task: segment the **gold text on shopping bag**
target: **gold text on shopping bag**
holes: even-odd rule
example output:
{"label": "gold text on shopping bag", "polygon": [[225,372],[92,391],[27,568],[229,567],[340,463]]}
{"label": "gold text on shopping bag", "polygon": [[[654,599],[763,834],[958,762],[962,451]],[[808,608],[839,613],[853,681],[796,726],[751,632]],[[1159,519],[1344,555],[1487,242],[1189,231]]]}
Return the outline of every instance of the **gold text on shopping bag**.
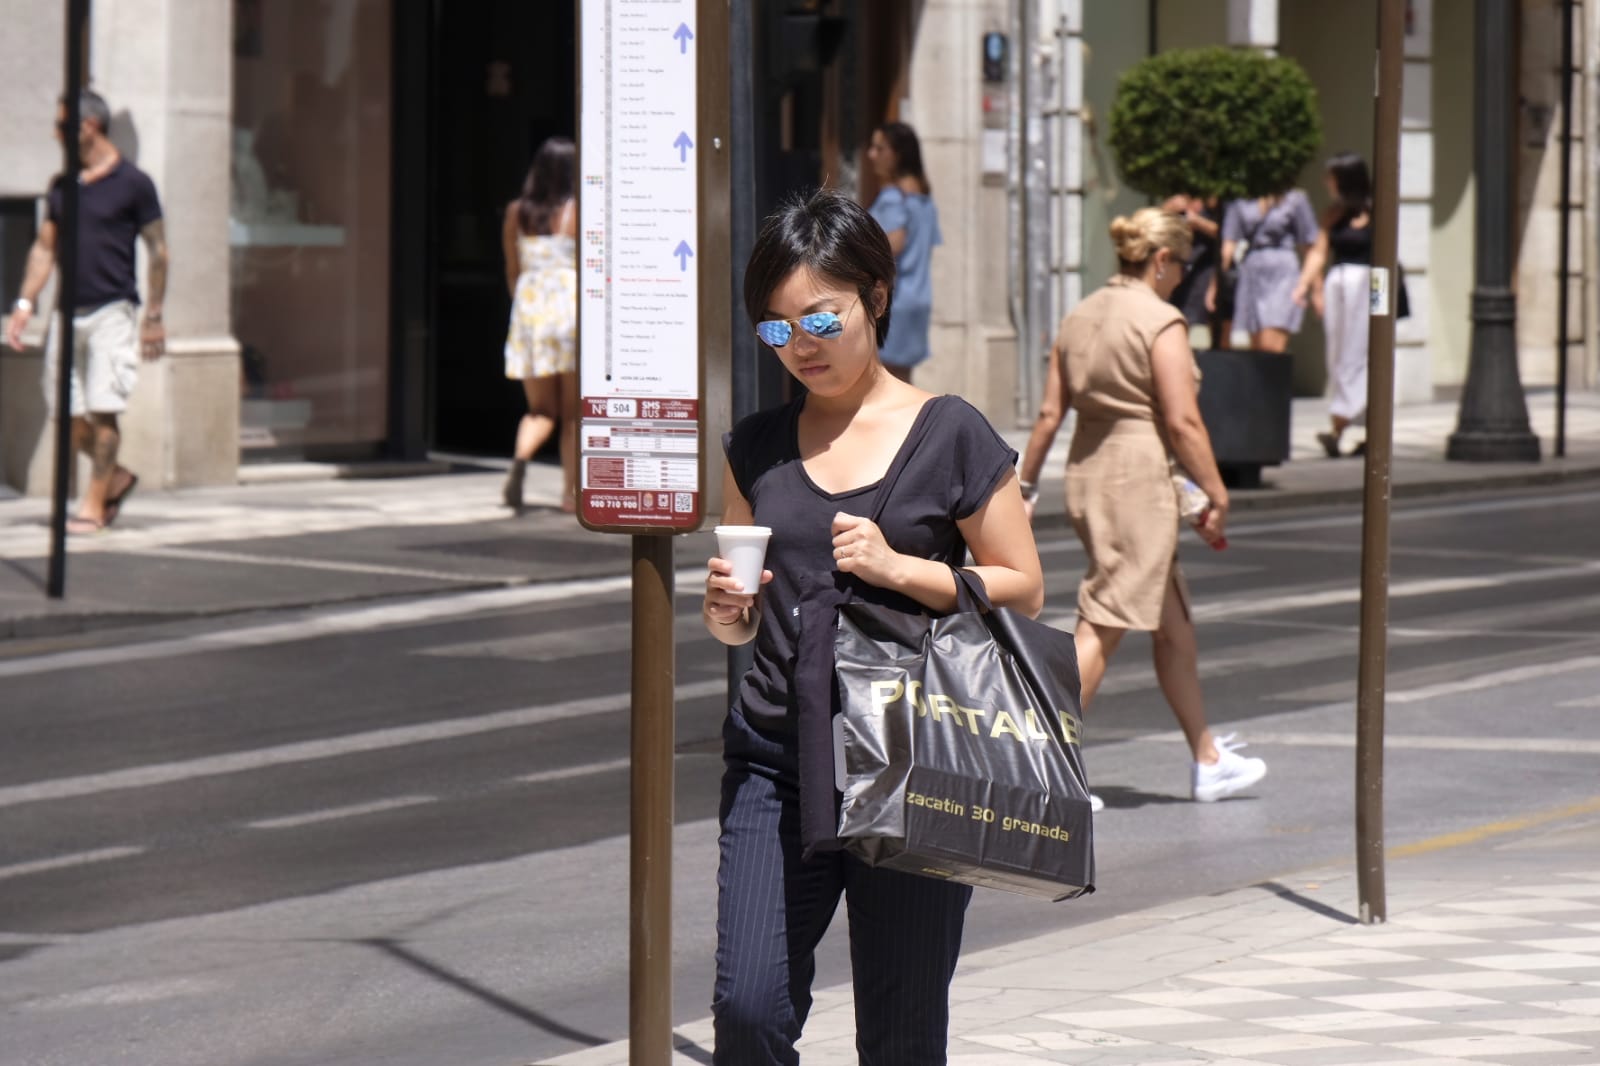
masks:
{"label": "gold text on shopping bag", "polygon": [[[889,707],[903,700],[908,700],[918,716],[928,718],[937,723],[965,727],[974,735],[997,739],[1005,735],[1020,743],[1049,740],[1051,735],[1043,725],[1040,713],[1031,707],[1017,711],[965,706],[946,694],[925,692],[923,683],[906,675],[899,679],[871,681],[874,712],[881,715]],[[1057,715],[1066,743],[1077,745],[1080,741],[1079,724],[1070,712],[1062,711]]]}

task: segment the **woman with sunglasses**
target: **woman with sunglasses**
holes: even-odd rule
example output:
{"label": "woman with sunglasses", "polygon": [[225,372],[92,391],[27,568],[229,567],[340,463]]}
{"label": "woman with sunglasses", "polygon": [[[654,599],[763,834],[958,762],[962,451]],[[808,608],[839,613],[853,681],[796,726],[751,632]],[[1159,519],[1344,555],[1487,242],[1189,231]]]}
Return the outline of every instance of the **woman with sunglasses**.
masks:
{"label": "woman with sunglasses", "polygon": [[[946,1061],[949,995],[970,887],[869,866],[839,851],[803,858],[799,824],[799,722],[793,695],[803,589],[846,581],[861,600],[913,613],[951,611],[957,602],[953,567],[970,551],[993,602],[1036,615],[1042,605],[1043,575],[1014,471],[1015,453],[976,410],[956,396],[932,396],[892,375],[880,356],[891,327],[895,259],[883,230],[860,205],[834,192],[821,192],[786,204],[764,222],[745,274],[744,302],[758,334],[805,389],[800,399],[742,420],[725,438],[724,522],[772,528],[761,590],[740,587],[727,560],[711,558],[702,608],[711,635],[729,646],[755,642],[754,663],[724,724],[725,770],[722,787],[714,1063],[743,1066],[798,1063],[794,1047],[809,1009],[814,952],[843,895],[848,910],[861,1060],[883,1066],[936,1066]],[[877,523],[865,518],[882,479],[894,464],[900,467]]]}
{"label": "woman with sunglasses", "polygon": [[884,343],[879,356],[891,374],[909,383],[913,367],[928,359],[932,299],[931,258],[934,246],[943,243],[937,213],[921,158],[920,144],[914,130],[905,123],[889,122],[874,130],[867,151],[868,162],[882,187],[870,210],[886,233],[895,259],[896,270],[893,294],[897,329]]}
{"label": "woman with sunglasses", "polygon": [[1157,680],[1191,748],[1191,798],[1209,803],[1250,787],[1267,773],[1264,761],[1238,755],[1231,737],[1215,737],[1208,726],[1198,672],[1198,652],[1187,587],[1178,564],[1179,506],[1171,467],[1174,458],[1210,500],[1196,529],[1213,546],[1222,544],[1229,503],[1198,406],[1196,366],[1183,313],[1166,301],[1181,278],[1192,240],[1186,220],[1158,208],[1145,208],[1110,225],[1121,271],[1063,320],[1053,347],[1044,397],[1020,470],[1032,510],[1036,482],[1067,408],[1077,413],[1066,472],[1068,514],[1088,557],[1088,571],[1080,586],[1075,637],[1085,711],[1104,677],[1108,660],[1129,630],[1150,631]]}

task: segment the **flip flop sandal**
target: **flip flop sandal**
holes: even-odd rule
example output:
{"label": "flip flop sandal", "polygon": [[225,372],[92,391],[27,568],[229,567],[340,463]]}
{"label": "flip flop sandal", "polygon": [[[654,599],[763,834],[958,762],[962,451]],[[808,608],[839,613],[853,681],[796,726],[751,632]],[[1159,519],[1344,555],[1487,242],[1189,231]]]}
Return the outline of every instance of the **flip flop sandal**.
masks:
{"label": "flip flop sandal", "polygon": [[105,512],[104,525],[109,526],[115,521],[120,512],[120,508],[127,497],[131,495],[138,485],[139,481],[138,475],[128,471],[129,480],[122,490],[113,497],[108,498],[105,505]]}
{"label": "flip flop sandal", "polygon": [[68,534],[77,536],[90,535],[96,535],[104,532],[108,522],[102,522],[79,516],[73,516],[67,520],[66,529]]}

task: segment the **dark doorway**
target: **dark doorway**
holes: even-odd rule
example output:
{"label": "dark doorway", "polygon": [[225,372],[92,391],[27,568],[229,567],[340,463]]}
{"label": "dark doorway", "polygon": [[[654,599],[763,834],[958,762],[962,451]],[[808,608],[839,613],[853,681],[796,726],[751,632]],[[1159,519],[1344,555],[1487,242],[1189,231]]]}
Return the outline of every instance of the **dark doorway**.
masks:
{"label": "dark doorway", "polygon": [[443,452],[510,455],[517,421],[526,408],[520,384],[504,378],[502,353],[510,304],[501,244],[503,211],[520,188],[534,151],[547,136],[575,136],[576,65],[575,5],[568,3],[528,3],[524,0],[478,0],[437,5],[432,39],[434,79],[431,206],[435,321],[431,349],[432,447]]}

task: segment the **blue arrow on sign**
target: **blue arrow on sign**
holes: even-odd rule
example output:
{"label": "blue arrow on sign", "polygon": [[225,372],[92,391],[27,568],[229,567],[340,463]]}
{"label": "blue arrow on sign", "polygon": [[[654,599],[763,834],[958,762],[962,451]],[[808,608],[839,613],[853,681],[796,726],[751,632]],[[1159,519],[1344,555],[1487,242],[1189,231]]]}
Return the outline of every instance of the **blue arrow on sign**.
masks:
{"label": "blue arrow on sign", "polygon": [[681,23],[672,36],[680,42],[680,54],[686,54],[689,40],[693,39],[694,35],[686,24]]}
{"label": "blue arrow on sign", "polygon": [[680,269],[686,272],[688,259],[693,257],[694,253],[686,241],[680,240],[679,244],[672,254],[680,259]]}
{"label": "blue arrow on sign", "polygon": [[686,132],[681,132],[674,141],[672,146],[680,150],[680,162],[686,162],[687,155],[687,151],[694,147],[694,143],[689,137]]}

